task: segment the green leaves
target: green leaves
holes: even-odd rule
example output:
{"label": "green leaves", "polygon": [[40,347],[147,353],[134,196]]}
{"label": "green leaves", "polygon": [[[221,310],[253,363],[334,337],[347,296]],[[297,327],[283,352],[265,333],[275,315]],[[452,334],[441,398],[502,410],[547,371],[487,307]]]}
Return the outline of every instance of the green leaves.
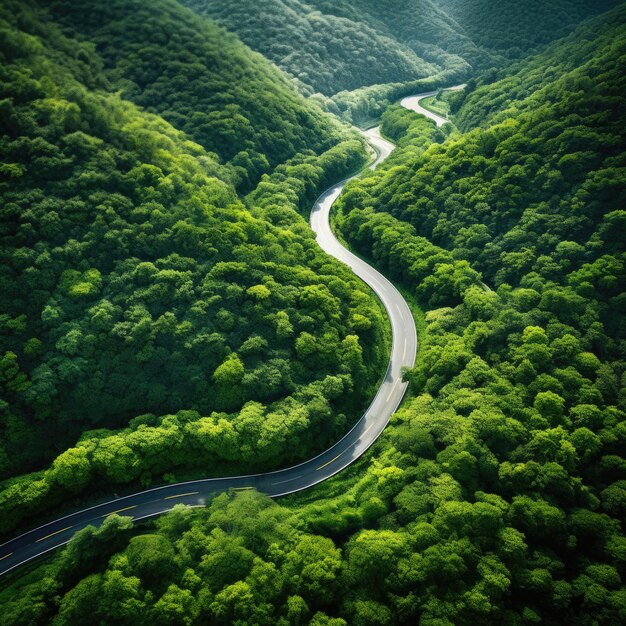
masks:
{"label": "green leaves", "polygon": [[[1,102],[3,160],[10,165],[0,172],[0,189],[3,193],[1,323],[0,478],[40,469],[44,473],[27,479],[16,509],[4,517],[10,526],[21,516],[85,492],[96,483],[148,485],[175,478],[177,472],[218,471],[224,461],[249,471],[305,458],[343,433],[386,365],[381,309],[349,270],[321,252],[302,215],[325,187],[361,168],[367,157],[363,142],[298,94],[283,74],[209,21],[166,1],[147,12],[138,2],[116,1],[93,12],[90,4],[54,2],[45,13],[9,0],[0,25],[13,46],[0,71],[5,93]],[[310,337],[316,351],[298,360],[297,338]],[[244,201],[236,191],[251,191],[262,176],[264,181]]]}
{"label": "green leaves", "polygon": [[244,42],[267,57],[292,76],[306,93],[322,93],[330,96],[338,91],[349,90],[365,85],[408,80],[434,73],[435,65],[406,45],[391,37],[389,31],[380,29],[380,24],[368,24],[368,16],[355,14],[354,8],[349,9],[352,19],[346,19],[342,10],[332,6],[317,7],[315,3],[291,3],[278,0],[261,6],[253,2],[243,1],[234,6],[222,0],[186,0],[185,4],[201,15],[208,15],[230,30],[236,32]]}
{"label": "green leaves", "polygon": [[233,353],[217,368],[213,374],[213,379],[218,385],[231,386],[240,383],[244,373],[244,366],[237,354]]}
{"label": "green leaves", "polygon": [[[129,521],[111,516],[99,530],[84,529],[56,560],[0,595],[3,623],[299,624],[618,622],[624,606],[621,584],[626,555],[620,522],[626,508],[620,310],[623,285],[618,213],[621,124],[618,75],[623,9],[529,62],[484,76],[479,87],[452,99],[462,125],[486,125],[445,139],[428,121],[391,107],[382,128],[402,144],[386,167],[349,185],[337,221],[344,237],[417,296],[427,310],[418,363],[408,376],[413,394],[369,456],[333,481],[278,505],[255,493],[220,494],[203,510],[177,509],[154,526],[131,528]],[[352,138],[330,148],[340,134],[314,106],[299,99],[277,72],[230,37],[175,5],[158,2],[148,13],[133,0],[95,7],[54,1],[50,15],[98,46],[92,49],[39,22],[38,14],[0,13],[8,28],[29,25],[29,33],[1,40],[7,61],[0,70],[9,95],[0,105],[5,134],[0,141],[9,167],[0,170],[3,194],[3,335],[0,469],[41,467],[54,455],[41,433],[67,436],[49,470],[7,482],[0,493],[0,530],[8,533],[26,517],[94,487],[155,482],[228,467],[257,469],[292,462],[339,434],[381,370],[381,313],[344,268],[320,253],[301,215],[324,186],[363,164],[363,145]],[[361,119],[378,113],[381,100],[397,91],[383,87],[338,97],[331,104]],[[524,21],[515,36],[488,45],[515,58],[524,36]],[[123,94],[171,121],[144,112],[109,91],[108,80]],[[233,189],[251,190],[260,176],[263,182],[241,202]],[[532,41],[542,43],[556,29],[546,27]],[[300,81],[330,80],[305,70]],[[513,4],[491,9],[499,21]],[[409,22],[412,2],[396,12]],[[125,429],[105,430],[136,414]],[[22,453],[40,445],[24,462]]]}

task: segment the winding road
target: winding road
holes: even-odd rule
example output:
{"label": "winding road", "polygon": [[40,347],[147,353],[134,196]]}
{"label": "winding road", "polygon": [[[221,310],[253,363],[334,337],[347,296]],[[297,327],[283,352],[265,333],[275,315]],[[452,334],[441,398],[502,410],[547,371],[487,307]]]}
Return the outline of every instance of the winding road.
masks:
{"label": "winding road", "polygon": [[[310,223],[323,250],[348,265],[379,297],[388,313],[392,328],[392,347],[388,369],[371,404],[359,421],[341,440],[316,457],[301,464],[277,471],[253,475],[197,480],[159,487],[116,499],[81,510],[31,530],[0,545],[0,575],[67,543],[77,531],[89,525],[99,526],[108,515],[116,513],[131,516],[136,521],[166,513],[175,505],[203,506],[214,493],[230,489],[238,490],[255,489],[272,497],[286,495],[308,488],[329,478],[353,463],[373,444],[385,428],[404,396],[407,384],[402,381],[401,369],[414,366],[417,348],[417,335],[414,321],[407,303],[392,283],[376,270],[342,246],[332,233],[329,220],[331,207],[351,178],[340,182],[323,193],[315,203],[311,212]],[[363,133],[378,155],[372,169],[389,156],[395,146],[382,138],[377,127]],[[403,105],[427,116],[438,124],[444,120],[419,106],[419,100],[433,94],[421,94],[401,101]]]}
{"label": "winding road", "polygon": [[[449,120],[421,106],[420,103],[423,99],[436,95],[439,91],[432,91],[424,93],[406,97],[400,101],[401,106],[408,109],[421,114],[434,121],[439,128],[450,121]],[[442,90],[444,91],[457,91],[465,88],[466,84],[463,84],[448,88]]]}

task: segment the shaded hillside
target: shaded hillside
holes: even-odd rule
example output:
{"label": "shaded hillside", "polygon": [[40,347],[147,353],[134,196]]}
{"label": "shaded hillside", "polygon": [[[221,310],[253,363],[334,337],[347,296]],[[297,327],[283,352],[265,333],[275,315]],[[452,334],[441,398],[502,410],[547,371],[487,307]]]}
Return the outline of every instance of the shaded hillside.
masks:
{"label": "shaded hillside", "polygon": [[439,64],[433,59],[429,62],[419,56],[409,47],[402,44],[389,33],[381,32],[361,21],[320,12],[313,5],[295,0],[271,0],[263,2],[245,0],[234,3],[223,0],[183,0],[185,4],[198,13],[212,17],[228,29],[237,33],[243,40],[297,79],[305,90],[330,95],[344,89],[350,90],[368,84],[407,80],[431,75],[437,71]]}
{"label": "shaded hillside", "polygon": [[522,3],[507,0],[496,3],[478,0],[392,0],[382,3],[376,0],[350,0],[338,3],[330,0],[270,0],[259,2],[248,0],[233,3],[226,0],[182,0],[184,4],[200,14],[212,17],[295,78],[306,93],[320,92],[326,96],[371,85],[410,82],[429,77],[454,75],[456,79],[465,78],[480,69],[504,65],[512,60],[529,55],[545,44],[565,35],[584,19],[618,4],[616,0],[589,3],[582,0]]}
{"label": "shaded hillside", "polygon": [[304,149],[313,149],[319,152],[329,148],[339,138],[339,128],[330,117],[323,115],[318,107],[303,100],[285,76],[270,63],[244,46],[235,36],[228,34],[208,19],[194,14],[174,0],[158,0],[148,4],[139,0],[115,0],[95,4],[86,0],[54,0],[46,4],[51,16],[73,36],[94,44],[104,64],[104,72],[112,87],[120,90],[123,97],[161,116],[207,150],[218,154],[221,160],[234,167],[237,187],[247,191],[259,180],[260,176]]}
{"label": "shaded hillside", "polygon": [[[482,86],[466,95],[459,95],[461,108],[457,115],[463,126],[485,125],[418,155],[397,153],[392,160],[401,166],[369,176],[367,201],[356,193],[355,201],[414,224],[418,233],[474,264],[490,282],[516,284],[533,271],[552,281],[560,272],[544,256],[562,255],[562,269],[568,273],[600,258],[606,250],[597,240],[612,234],[613,213],[623,199],[620,181],[623,153],[623,99],[624,80],[621,70],[625,39],[621,36],[626,8],[619,8],[580,27],[572,36],[538,56],[506,72],[500,81]],[[345,195],[345,207],[353,207],[350,190]]]}
{"label": "shaded hillside", "polygon": [[[160,117],[147,112],[108,89],[109,79],[93,46],[61,34],[35,3],[10,2],[1,10],[0,191],[2,195],[0,321],[0,475],[4,478],[43,468],[61,453],[47,471],[9,480],[0,491],[0,532],[7,532],[29,514],[46,510],[83,492],[174,479],[173,471],[215,473],[268,466],[304,457],[338,437],[365,402],[386,361],[383,322],[378,305],[349,270],[322,253],[304,219],[296,212],[324,187],[362,166],[366,157],[362,143],[351,135],[319,157],[309,149],[288,160],[245,205],[231,184],[232,168],[220,165],[217,157]],[[312,110],[294,91],[295,115]]]}
{"label": "shaded hillside", "polygon": [[[415,369],[408,373],[412,393],[372,451],[350,469],[300,495],[274,502],[253,491],[220,494],[205,509],[178,508],[155,522],[133,529],[129,521],[111,516],[99,530],[83,529],[66,549],[1,592],[0,624],[81,624],[95,621],[140,624],[226,624],[354,626],[421,624],[427,626],[524,625],[530,624],[598,626],[624,622],[626,567],[626,420],[623,307],[624,303],[624,101],[623,71],[626,14],[623,8],[589,24],[552,50],[570,54],[569,68],[551,77],[551,50],[508,71],[511,84],[523,83],[530,68],[545,68],[535,94],[511,95],[502,112],[483,127],[447,138],[422,116],[393,107],[383,117],[383,131],[400,144],[383,168],[349,184],[340,200],[339,228],[344,238],[418,299],[424,309],[422,344]],[[504,90],[501,83],[479,88],[460,111],[482,106]]]}
{"label": "shaded hillside", "polygon": [[548,2],[541,0],[526,0],[522,2],[515,0],[501,0],[497,2],[490,0],[433,0],[447,15],[458,23],[477,46],[510,59],[516,59],[527,55],[548,43],[573,31],[580,22],[620,4],[620,0],[555,0]]}
{"label": "shaded hillside", "polygon": [[[546,52],[511,68],[489,72],[469,81],[467,89],[454,94],[455,123],[465,131],[477,126],[490,126],[519,112],[531,112],[536,106],[555,99],[561,93],[554,90],[552,83],[558,81],[566,84],[574,80],[583,93],[578,97],[593,100],[597,86],[582,77],[581,66],[585,66],[584,74],[603,83],[610,82],[620,68],[622,61],[614,52],[604,57],[598,54],[598,49],[609,51],[614,45],[618,52],[622,43],[614,29],[605,29],[606,18],[602,16],[584,23],[571,35],[551,45]],[[597,98],[598,106],[619,116],[621,104],[612,93],[612,99],[604,99],[600,94]],[[562,106],[573,108],[568,100],[564,99]],[[606,113],[598,111],[600,121]],[[623,12],[612,13],[619,16]],[[608,66],[602,65],[607,60]],[[573,90],[568,86],[568,92]]]}
{"label": "shaded hillside", "polygon": [[[384,113],[381,130],[399,146],[382,168],[350,183],[339,198],[336,225],[342,236],[412,296],[422,343],[415,368],[407,373],[411,393],[373,448],[352,467],[305,492],[275,502],[251,490],[219,494],[204,508],[179,507],[158,519],[133,528],[130,519],[111,516],[98,528],[83,529],[64,550],[7,582],[0,594],[0,625],[158,624],[253,624],[261,626],[393,626],[560,625],[607,626],[623,623],[626,612],[626,399],[624,198],[626,5],[581,25],[570,37],[503,71],[484,73],[456,103],[464,133],[438,128],[424,117],[396,106]],[[278,168],[247,198],[252,210],[216,203],[212,216],[243,210],[244,233],[251,218],[256,238],[232,251],[254,257],[257,243],[283,263],[310,256],[314,276],[344,303],[337,264],[319,265],[293,209],[310,197],[326,172],[358,165],[358,153],[342,144],[318,159],[310,153]],[[242,411],[244,427],[235,441],[222,414],[183,425],[187,412],[152,429],[140,419],[109,471],[123,473],[171,460],[171,450],[199,455],[249,454],[258,439],[248,419],[253,411]],[[301,335],[295,346],[305,367],[317,370],[333,328],[340,332],[344,317],[317,318],[319,312],[337,311],[322,286],[291,282],[282,290],[263,278],[245,292],[254,314],[305,290],[307,311],[300,319],[302,300],[286,321],[325,323],[322,342]],[[3,491],[3,522],[14,521],[15,503],[83,477],[80,454],[102,462],[108,450],[95,436],[60,460],[41,481]],[[302,415],[289,404],[289,410],[268,419],[259,441],[280,441],[282,422]],[[338,375],[325,378],[310,408],[325,408],[320,397],[341,393]],[[25,382],[10,359],[2,373],[11,393],[22,393]],[[233,359],[213,375],[229,386],[241,370]],[[341,357],[358,365],[349,375],[359,385],[358,351],[351,339]],[[242,362],[263,344],[252,338],[236,351]],[[161,456],[146,434],[163,436],[170,454]],[[238,294],[232,280],[220,294],[222,307]],[[18,160],[4,175],[23,176],[26,165]],[[352,331],[365,338],[362,318],[352,315]],[[282,315],[276,325],[276,338],[290,329]],[[31,84],[22,78],[25,89],[12,95],[20,103]],[[209,159],[215,186],[222,170]],[[221,264],[220,271],[235,271],[240,265]],[[10,319],[12,329],[23,327],[22,320]],[[302,445],[291,433],[286,444]],[[284,270],[267,262],[264,271]],[[13,119],[29,121],[20,109]],[[21,248],[16,264],[30,253]]]}

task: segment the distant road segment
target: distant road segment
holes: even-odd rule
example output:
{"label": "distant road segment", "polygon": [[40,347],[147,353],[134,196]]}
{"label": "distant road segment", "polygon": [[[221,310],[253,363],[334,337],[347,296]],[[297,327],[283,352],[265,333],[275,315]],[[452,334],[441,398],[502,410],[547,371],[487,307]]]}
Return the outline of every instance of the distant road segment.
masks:
{"label": "distant road segment", "polygon": [[[403,107],[421,114],[434,121],[439,128],[450,121],[447,119],[421,106],[420,102],[429,97],[436,95],[439,91],[432,91],[416,95],[406,97],[399,102]],[[467,85],[464,84],[444,89],[444,91],[455,91],[463,89]]]}

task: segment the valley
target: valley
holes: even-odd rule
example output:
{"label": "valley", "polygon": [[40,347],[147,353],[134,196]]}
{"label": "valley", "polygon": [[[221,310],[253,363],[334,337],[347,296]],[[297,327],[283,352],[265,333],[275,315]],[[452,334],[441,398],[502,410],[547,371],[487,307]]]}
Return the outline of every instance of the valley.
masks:
{"label": "valley", "polygon": [[626,4],[617,0],[500,1],[246,0],[115,0],[97,5],[81,0],[1,0],[0,16],[0,626],[107,624],[326,626],[529,624],[598,626],[623,622],[626,614],[626,518],[625,127]]}

